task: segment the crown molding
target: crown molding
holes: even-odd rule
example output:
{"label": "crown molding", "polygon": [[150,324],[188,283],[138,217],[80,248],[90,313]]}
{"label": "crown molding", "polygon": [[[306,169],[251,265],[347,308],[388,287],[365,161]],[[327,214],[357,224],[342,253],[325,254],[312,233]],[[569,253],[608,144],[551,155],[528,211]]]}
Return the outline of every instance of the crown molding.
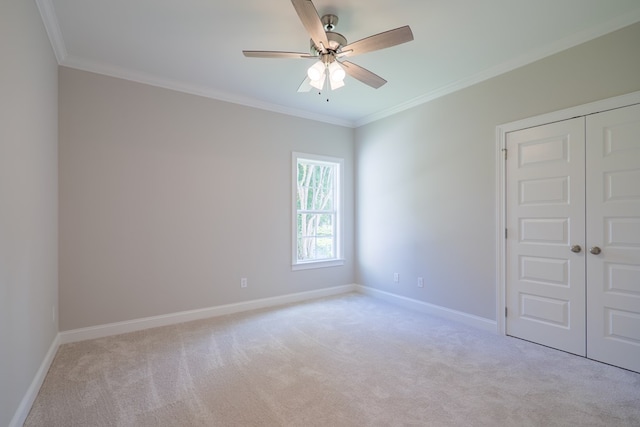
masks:
{"label": "crown molding", "polygon": [[356,128],[418,106],[476,84],[516,69],[640,21],[640,9],[613,19],[605,23],[572,35],[539,49],[533,50],[519,57],[471,76],[433,90],[410,100],[353,121],[337,117],[318,114],[219,91],[206,87],[194,85],[179,81],[161,78],[152,74],[84,60],[70,56],[67,51],[52,2],[52,0],[35,0],[59,65],[178,91],[254,108],[350,128]]}
{"label": "crown molding", "polygon": [[330,116],[323,115],[270,103],[215,90],[205,86],[198,86],[176,80],[162,78],[153,74],[86,60],[67,55],[66,59],[59,65],[71,68],[140,83],[221,101],[282,114],[352,128],[354,127],[354,123],[348,120]]}
{"label": "crown molding", "polygon": [[67,57],[67,52],[57,17],[51,0],[35,0],[37,6],[39,11],[58,64],[61,64]]}
{"label": "crown molding", "polygon": [[439,88],[401,104],[364,117],[355,122],[356,128],[423,104],[452,93],[532,63],[547,57],[605,35],[640,21],[640,8],[631,13],[620,16],[605,23],[574,34],[544,47],[531,51],[512,60],[508,61],[464,79],[459,80],[451,84]]}

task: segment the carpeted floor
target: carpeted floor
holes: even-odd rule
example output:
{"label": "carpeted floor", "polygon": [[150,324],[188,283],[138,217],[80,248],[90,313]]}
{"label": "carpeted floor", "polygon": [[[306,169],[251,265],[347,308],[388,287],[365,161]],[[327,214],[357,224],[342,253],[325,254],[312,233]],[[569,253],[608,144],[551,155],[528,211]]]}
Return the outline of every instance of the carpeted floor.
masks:
{"label": "carpeted floor", "polygon": [[640,426],[640,375],[527,342],[490,333],[401,308],[357,293],[338,297],[170,326],[61,346],[24,426],[361,426]]}

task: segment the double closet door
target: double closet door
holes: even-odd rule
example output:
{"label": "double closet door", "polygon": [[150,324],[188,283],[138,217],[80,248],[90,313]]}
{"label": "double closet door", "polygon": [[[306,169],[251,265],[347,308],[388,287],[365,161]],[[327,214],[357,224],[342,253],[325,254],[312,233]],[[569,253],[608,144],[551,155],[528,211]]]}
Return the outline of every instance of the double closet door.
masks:
{"label": "double closet door", "polygon": [[506,279],[506,334],[635,371],[640,372],[640,104],[508,133],[506,139],[507,156],[506,173],[507,268]]}

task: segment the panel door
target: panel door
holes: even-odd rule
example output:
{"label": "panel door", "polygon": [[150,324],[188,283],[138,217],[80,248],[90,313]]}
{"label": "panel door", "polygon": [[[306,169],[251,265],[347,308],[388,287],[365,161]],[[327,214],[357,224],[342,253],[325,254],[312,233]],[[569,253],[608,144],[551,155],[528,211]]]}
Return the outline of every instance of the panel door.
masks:
{"label": "panel door", "polygon": [[599,254],[587,253],[587,357],[618,366],[640,372],[640,104],[587,117],[587,248],[597,247],[601,250]]}
{"label": "panel door", "polygon": [[[506,305],[508,312],[506,323],[507,334],[583,356],[586,354],[585,330],[585,262],[584,243],[585,221],[585,171],[584,142],[585,134],[584,117],[568,120],[509,133],[506,140],[507,156],[506,174],[507,196],[507,272]],[[575,252],[570,251],[575,244],[582,250]]]}

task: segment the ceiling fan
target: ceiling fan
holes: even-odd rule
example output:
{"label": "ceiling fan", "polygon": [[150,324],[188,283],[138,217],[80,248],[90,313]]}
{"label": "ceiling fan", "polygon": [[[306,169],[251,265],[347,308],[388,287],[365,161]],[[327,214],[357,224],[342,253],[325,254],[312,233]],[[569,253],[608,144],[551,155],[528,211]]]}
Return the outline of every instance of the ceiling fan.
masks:
{"label": "ceiling fan", "polygon": [[299,87],[298,92],[306,92],[314,88],[322,90],[327,80],[332,90],[338,89],[344,85],[344,77],[348,75],[376,89],[388,82],[386,80],[368,70],[342,58],[353,56],[398,45],[413,40],[413,35],[409,26],[405,26],[377,34],[371,36],[349,44],[344,36],[334,31],[339,18],[331,13],[320,18],[311,0],[291,0],[294,7],[303,25],[311,37],[311,43],[310,53],[271,51],[255,51],[243,50],[245,57],[268,58],[294,58],[319,59],[308,69],[307,77]]}

